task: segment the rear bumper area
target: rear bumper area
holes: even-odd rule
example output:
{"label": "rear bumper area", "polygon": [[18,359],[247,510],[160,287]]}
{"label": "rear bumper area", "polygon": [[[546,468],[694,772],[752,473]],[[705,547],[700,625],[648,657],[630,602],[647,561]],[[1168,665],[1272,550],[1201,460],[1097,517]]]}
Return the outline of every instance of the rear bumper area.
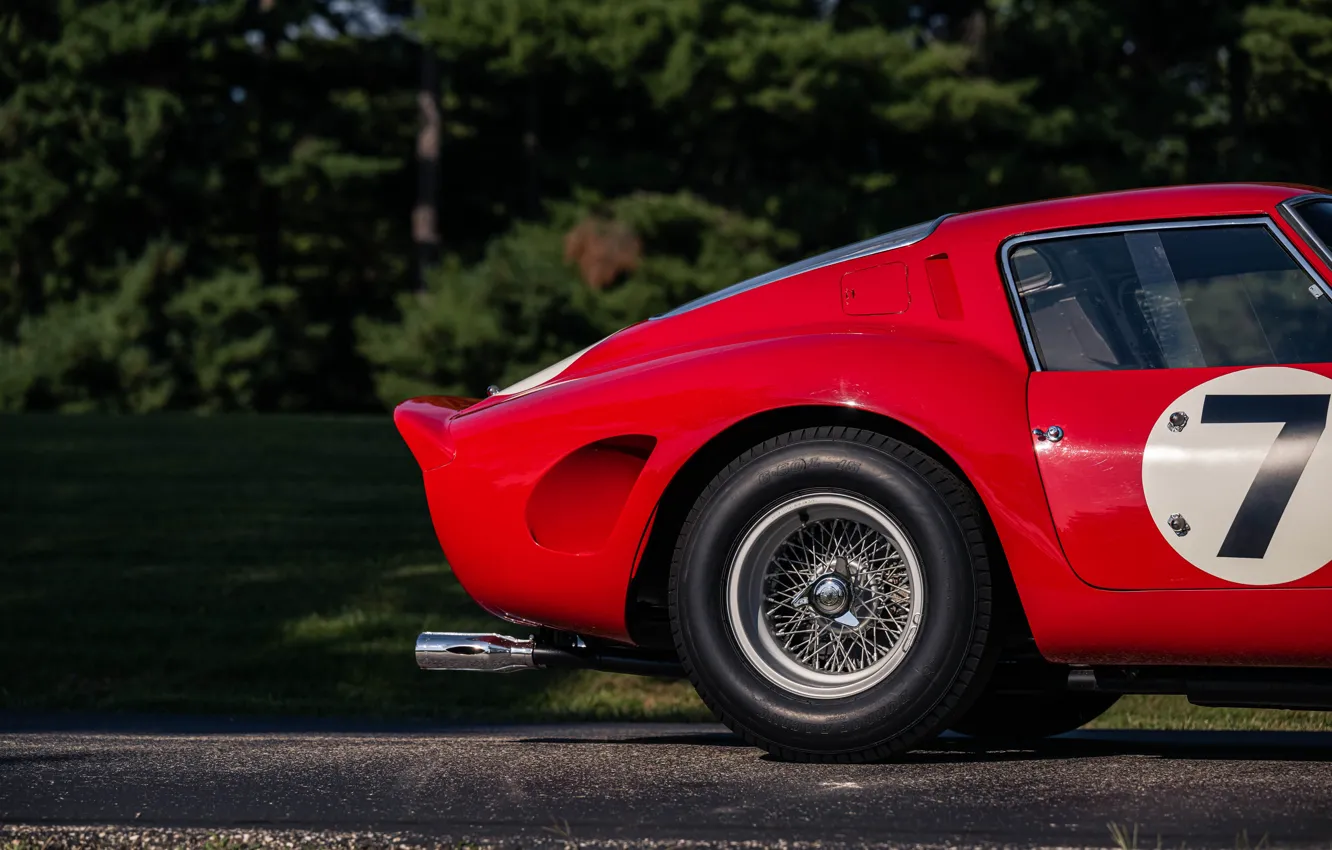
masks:
{"label": "rear bumper area", "polygon": [[639,486],[656,444],[654,436],[620,433],[613,422],[600,418],[587,422],[536,422],[522,415],[522,404],[513,402],[461,415],[472,400],[434,397],[406,401],[395,410],[395,423],[421,468],[433,525],[451,569],[469,595],[488,612],[511,622],[628,643],[625,604],[632,570],[660,489]]}

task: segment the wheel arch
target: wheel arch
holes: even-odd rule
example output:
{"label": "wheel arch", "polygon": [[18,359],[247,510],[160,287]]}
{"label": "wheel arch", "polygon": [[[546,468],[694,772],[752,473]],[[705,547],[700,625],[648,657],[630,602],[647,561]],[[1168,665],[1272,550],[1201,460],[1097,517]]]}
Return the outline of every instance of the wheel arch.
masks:
{"label": "wheel arch", "polygon": [[829,404],[780,407],[760,412],[730,425],[702,445],[677,471],[659,498],[639,563],[629,585],[625,608],[625,623],[633,642],[646,647],[673,648],[669,629],[667,586],[674,545],[691,506],[713,477],[740,453],[774,436],[807,427],[842,426],[873,431],[906,444],[930,456],[968,485],[976,496],[984,522],[987,548],[993,559],[995,586],[1000,610],[1011,612],[1016,619],[1007,629],[1031,634],[989,510],[965,472],[949,453],[923,433],[890,416],[868,409]]}

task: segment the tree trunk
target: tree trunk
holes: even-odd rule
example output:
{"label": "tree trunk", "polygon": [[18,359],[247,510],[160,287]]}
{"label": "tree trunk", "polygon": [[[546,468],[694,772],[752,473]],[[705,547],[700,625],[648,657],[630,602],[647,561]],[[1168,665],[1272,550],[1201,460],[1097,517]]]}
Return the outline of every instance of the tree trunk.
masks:
{"label": "tree trunk", "polygon": [[262,40],[259,50],[259,71],[255,95],[256,102],[258,145],[258,161],[256,165],[256,201],[255,232],[257,260],[265,285],[277,285],[280,277],[281,247],[280,194],[276,187],[264,181],[264,168],[275,164],[279,154],[275,142],[276,130],[273,126],[275,89],[272,80],[277,54],[278,27],[271,17],[276,0],[259,0],[258,7]]}
{"label": "tree trunk", "polygon": [[417,184],[417,200],[412,215],[412,232],[416,250],[418,290],[424,290],[427,271],[438,262],[440,247],[438,228],[438,196],[442,122],[439,99],[439,76],[438,59],[429,44],[422,44],[420,69],[421,73],[418,94],[419,121],[416,150],[418,179]]}

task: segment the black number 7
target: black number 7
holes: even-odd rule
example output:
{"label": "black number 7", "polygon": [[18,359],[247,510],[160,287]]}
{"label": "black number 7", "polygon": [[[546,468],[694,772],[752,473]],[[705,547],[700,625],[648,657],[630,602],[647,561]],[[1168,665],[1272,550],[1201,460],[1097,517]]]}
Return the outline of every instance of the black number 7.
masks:
{"label": "black number 7", "polygon": [[1239,509],[1218,553],[1218,557],[1260,559],[1264,557],[1290,499],[1327,424],[1330,395],[1206,395],[1200,421],[1205,424],[1285,423],[1267,454]]}

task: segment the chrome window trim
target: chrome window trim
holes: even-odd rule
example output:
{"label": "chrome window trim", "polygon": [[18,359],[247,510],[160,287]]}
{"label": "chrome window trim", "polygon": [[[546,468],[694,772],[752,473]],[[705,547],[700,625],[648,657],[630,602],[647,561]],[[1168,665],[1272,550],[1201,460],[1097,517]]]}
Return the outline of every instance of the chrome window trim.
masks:
{"label": "chrome window trim", "polygon": [[[999,245],[999,256],[1010,304],[1017,318],[1027,354],[1034,372],[1046,371],[1039,354],[1017,287],[1011,261],[1013,249],[1028,242],[1042,242],[1082,236],[1105,235],[1150,230],[1167,230],[1214,227],[1262,225],[1270,231],[1284,249],[1323,291],[1325,297],[1332,301],[1332,289],[1268,214],[1237,217],[1204,219],[1183,219],[1082,227],[1023,234],[1008,237]],[[1317,197],[1332,197],[1307,195],[1300,198],[1311,200]],[[1301,199],[1296,198],[1282,204],[1290,203]]]}
{"label": "chrome window trim", "polygon": [[655,320],[676,316],[774,282],[850,260],[866,257],[917,244],[932,235],[941,223],[953,214],[949,213],[928,221],[918,223],[828,251],[706,294],[651,318]]}
{"label": "chrome window trim", "polygon": [[1332,201],[1332,195],[1321,193],[1310,193],[1290,198],[1280,203],[1278,209],[1284,219],[1325,264],[1332,268],[1332,250],[1312,230],[1298,213],[1298,207],[1317,201]]}

